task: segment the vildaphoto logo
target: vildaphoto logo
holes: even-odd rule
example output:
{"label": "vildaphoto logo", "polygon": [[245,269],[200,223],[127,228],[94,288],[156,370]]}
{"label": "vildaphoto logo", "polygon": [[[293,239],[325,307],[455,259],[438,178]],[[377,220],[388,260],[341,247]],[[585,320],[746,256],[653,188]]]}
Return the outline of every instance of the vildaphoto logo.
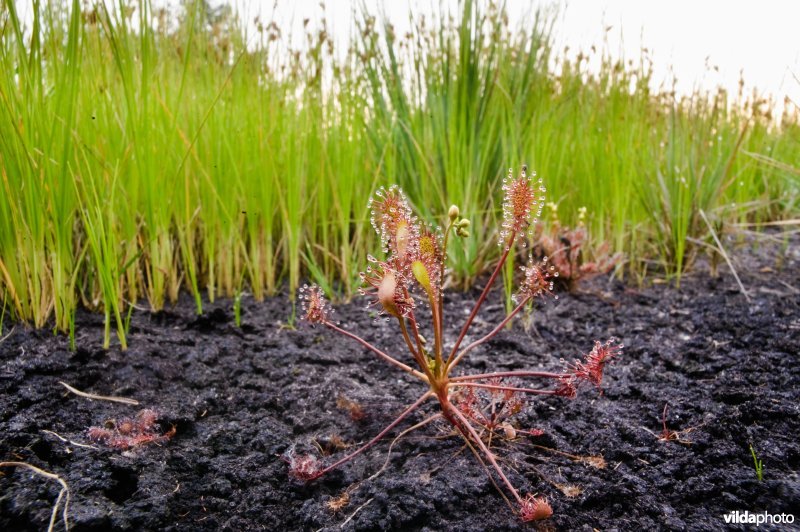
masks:
{"label": "vildaphoto logo", "polygon": [[757,526],[764,524],[793,524],[795,519],[793,514],[788,514],[784,513],[778,514],[771,514],[767,512],[759,513],[752,513],[748,511],[734,511],[722,516],[726,524],[753,524]]}

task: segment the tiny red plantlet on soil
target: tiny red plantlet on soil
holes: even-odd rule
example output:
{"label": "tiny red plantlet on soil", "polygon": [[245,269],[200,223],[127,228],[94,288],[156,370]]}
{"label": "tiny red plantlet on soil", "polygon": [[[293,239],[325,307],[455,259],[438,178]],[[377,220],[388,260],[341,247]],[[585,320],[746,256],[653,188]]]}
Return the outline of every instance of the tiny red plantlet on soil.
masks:
{"label": "tiny red plantlet on soil", "polygon": [[538,226],[534,240],[534,250],[537,255],[547,257],[559,280],[565,284],[572,293],[576,290],[581,280],[588,279],[608,272],[622,261],[622,253],[610,254],[609,250],[610,246],[608,242],[604,242],[595,248],[592,254],[594,260],[590,260],[585,248],[588,238],[588,234],[584,221],[586,214],[586,207],[579,208],[579,219],[577,227],[571,228],[561,225],[557,217],[557,206],[551,202],[549,206],[555,218],[550,227],[550,231],[546,233]]}
{"label": "tiny red plantlet on soil", "polygon": [[154,410],[143,409],[133,418],[121,418],[117,420],[110,420],[106,423],[106,427],[90,427],[87,432],[90,439],[96,442],[118,450],[126,450],[150,443],[160,443],[168,441],[176,432],[174,425],[168,432],[161,434],[156,432],[158,415]]}
{"label": "tiny red plantlet on soil", "polygon": [[[379,190],[370,201],[371,221],[381,239],[385,260],[369,257],[370,264],[361,275],[365,287],[362,291],[387,318],[396,320],[404,343],[416,367],[409,365],[341,327],[330,318],[331,309],[320,288],[315,286],[301,288],[305,319],[313,324],[321,324],[354,340],[387,362],[423,381],[430,388],[382,431],[366,444],[326,467],[312,456],[298,456],[292,450],[286,457],[292,477],[306,481],[316,479],[360,454],[380,440],[429,399],[436,398],[441,408],[441,415],[457,429],[480,462],[491,467],[516,502],[519,516],[525,521],[548,518],[553,512],[546,500],[530,494],[524,496],[513,486],[483,439],[499,428],[508,429],[505,419],[522,409],[522,398],[527,395],[549,395],[575,398],[580,382],[588,382],[599,387],[605,365],[621,352],[622,346],[613,339],[597,343],[583,361],[577,361],[561,372],[513,371],[454,376],[453,371],[467,354],[499,333],[509,321],[536,297],[552,293],[554,269],[532,259],[524,266],[522,283],[514,299],[516,307],[488,334],[462,347],[468,331],[514,246],[534,225],[544,203],[545,189],[540,179],[535,182],[524,167],[516,178],[511,171],[504,182],[504,218],[500,235],[501,257],[454,342],[446,345],[444,336],[443,291],[447,246],[452,236],[468,237],[469,220],[461,219],[458,207],[450,207],[448,225],[442,234],[419,222],[402,191],[396,186]],[[417,302],[414,295],[426,301],[431,311],[432,345],[423,337],[415,313]],[[556,385],[549,389],[506,383],[507,379],[553,379]],[[477,391],[487,392],[490,397],[489,407],[483,407],[477,399]]]}
{"label": "tiny red plantlet on soil", "polygon": [[668,404],[665,404],[662,415],[662,432],[657,436],[660,442],[669,442],[674,441],[686,445],[691,445],[692,442],[684,437],[693,431],[696,427],[691,427],[678,432],[668,428],[667,423]]}

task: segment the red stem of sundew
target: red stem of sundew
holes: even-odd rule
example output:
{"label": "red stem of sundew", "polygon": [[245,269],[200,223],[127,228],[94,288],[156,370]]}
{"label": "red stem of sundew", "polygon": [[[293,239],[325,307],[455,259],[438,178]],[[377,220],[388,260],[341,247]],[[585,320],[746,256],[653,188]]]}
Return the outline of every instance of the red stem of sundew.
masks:
{"label": "red stem of sundew", "polygon": [[418,342],[418,349],[415,349],[412,344],[407,328],[404,317],[400,316],[398,320],[405,341],[414,359],[430,381],[433,377],[430,370],[424,360],[424,356],[421,343]]}
{"label": "red stem of sundew", "polygon": [[471,350],[489,340],[502,330],[503,327],[513,319],[516,315],[532,298],[532,296],[526,296],[523,300],[512,312],[507,315],[505,319],[498,324],[493,330],[483,337],[473,342],[463,349],[448,366],[448,370],[449,370],[456,366],[463,357]]}
{"label": "red stem of sundew", "polygon": [[429,296],[429,301],[431,306],[432,318],[434,333],[434,357],[436,365],[436,370],[437,372],[441,371],[441,367],[443,366],[442,353],[443,348],[442,343],[443,338],[441,328],[441,314],[440,314],[437,302],[434,298]]}
{"label": "red stem of sundew", "polygon": [[410,337],[408,333],[407,327],[405,323],[405,318],[401,317],[398,317],[398,322],[400,326],[401,331],[407,346],[413,358],[417,361],[419,361],[417,349],[413,345]]}
{"label": "red stem of sundew", "polygon": [[342,329],[331,322],[326,320],[323,324],[332,329],[350,338],[355,340],[365,347],[369,349],[386,361],[421,379],[426,382],[428,382],[428,377],[422,373],[399,361],[377,348],[365,340],[354,334]]}
{"label": "red stem of sundew", "polygon": [[424,343],[420,334],[416,319],[412,316],[408,318],[416,342],[418,346],[419,358],[418,363],[425,373],[429,378],[428,382],[432,382],[435,378],[432,373],[425,358],[425,354]]}
{"label": "red stem of sundew", "polygon": [[458,418],[461,423],[457,426],[461,431],[466,430],[468,434],[463,435],[469,439],[472,439],[476,445],[480,448],[489,462],[494,468],[510,492],[521,506],[522,500],[519,494],[508,479],[490,451],[483,442],[480,437],[464,415],[452,404],[447,404],[454,415]]}
{"label": "red stem of sundew", "polygon": [[449,383],[459,383],[467,381],[492,379],[492,378],[515,377],[533,377],[557,379],[566,378],[571,375],[568,373],[558,373],[534,371],[522,371],[497,372],[481,374],[460,376],[449,379]]}
{"label": "red stem of sundew", "polygon": [[[410,343],[407,339],[407,343],[417,363],[430,380],[435,378],[425,359],[425,352],[423,344],[419,334],[417,324],[412,312],[407,318],[403,317],[398,317],[405,336],[409,336],[403,320],[407,319],[411,325],[417,345],[417,350],[412,349]],[[438,335],[435,340],[435,348],[440,350],[441,341]],[[434,330],[436,334],[436,316],[435,309],[433,309]],[[405,293],[405,297],[410,299],[410,293],[406,288]]]}
{"label": "red stem of sundew", "polygon": [[[448,225],[444,235],[442,254],[442,266],[438,282],[439,284],[439,292],[438,290],[439,297],[438,301],[439,321],[439,335],[440,341],[443,341],[444,335],[444,314],[443,310],[444,288],[445,269],[444,264],[447,258],[447,251],[449,236],[456,220],[451,220]],[[444,349],[442,345],[440,349]]]}
{"label": "red stem of sundew", "polygon": [[544,395],[558,395],[557,391],[553,390],[537,389],[520,387],[516,387],[466,382],[451,382],[449,386],[472,387],[493,390],[517,392]]}
{"label": "red stem of sundew", "polygon": [[323,475],[360,454],[376,443],[394,428],[410,414],[420,406],[433,395],[432,392],[428,391],[402,413],[390,424],[376,436],[363,446],[320,471],[317,475],[318,477]]}
{"label": "red stem of sundew", "polygon": [[510,234],[509,240],[506,244],[504,252],[501,258],[489,279],[485,287],[466,321],[452,350],[447,359],[446,365],[449,366],[458,351],[459,347],[490,290],[493,284],[508,256],[517,234],[515,231]]}

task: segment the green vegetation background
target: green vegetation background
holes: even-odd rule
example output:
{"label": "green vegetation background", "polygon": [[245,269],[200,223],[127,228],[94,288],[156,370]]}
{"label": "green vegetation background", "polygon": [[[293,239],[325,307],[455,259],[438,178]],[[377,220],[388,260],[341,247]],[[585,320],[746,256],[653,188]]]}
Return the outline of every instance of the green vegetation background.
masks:
{"label": "green vegetation background", "polygon": [[[287,283],[292,294],[305,276],[342,295],[354,293],[366,255],[377,247],[366,213],[366,201],[379,185],[398,183],[429,222],[455,202],[472,222],[472,237],[451,254],[454,284],[465,287],[496,256],[501,180],[510,168],[527,164],[543,178],[563,224],[574,224],[578,207],[586,205],[592,242],[608,241],[628,259],[618,273],[641,279],[655,269],[678,279],[711,238],[704,212],[718,233],[730,227],[797,216],[800,133],[796,111],[773,117],[775,103],[754,93],[676,95],[668,89],[653,90],[648,56],[625,62],[596,49],[572,59],[552,47],[552,17],[539,14],[510,22],[502,11],[483,3],[465,1],[453,18],[416,19],[412,34],[396,35],[391,25],[368,13],[359,13],[351,50],[336,50],[324,24],[308,23],[303,49],[290,51],[278,25],[262,20],[251,36],[231,12],[188,0],[179,12],[156,11],[144,0],[108,11],[103,3],[34,3],[33,27],[23,28],[14,0],[2,0],[0,23],[0,287],[4,315],[69,331],[79,304],[106,313],[106,344],[113,326],[125,347],[126,314],[142,298],[156,311],[188,289],[201,312],[203,292],[210,299],[250,292],[259,300]],[[599,72],[591,75],[587,65],[591,57],[601,60]]]}

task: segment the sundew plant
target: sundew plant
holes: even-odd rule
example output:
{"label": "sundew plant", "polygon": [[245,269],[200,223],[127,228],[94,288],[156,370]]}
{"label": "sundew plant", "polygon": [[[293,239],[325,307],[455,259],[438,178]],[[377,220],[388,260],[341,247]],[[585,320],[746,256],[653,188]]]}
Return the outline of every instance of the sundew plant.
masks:
{"label": "sundew plant", "polygon": [[[603,343],[598,341],[582,361],[577,361],[561,372],[519,370],[478,374],[456,374],[455,370],[470,352],[496,335],[534,298],[552,294],[554,270],[545,263],[534,263],[532,258],[523,269],[522,281],[514,297],[516,307],[486,335],[463,346],[464,339],[510,253],[534,225],[543,205],[545,189],[540,180],[534,180],[524,167],[516,178],[510,170],[504,184],[503,221],[499,236],[501,256],[455,340],[445,338],[444,292],[445,260],[452,239],[469,237],[469,222],[461,218],[458,206],[451,206],[443,234],[421,222],[414,214],[404,193],[396,186],[379,190],[370,202],[371,222],[381,238],[385,259],[369,258],[370,266],[360,275],[364,285],[362,292],[386,319],[396,321],[407,355],[389,354],[333,321],[329,304],[318,286],[303,287],[304,319],[313,324],[320,324],[357,342],[388,363],[422,381],[428,389],[374,438],[356,450],[328,465],[323,465],[315,456],[290,454],[287,458],[292,476],[305,481],[313,480],[354,458],[376,443],[427,401],[436,399],[440,407],[439,415],[453,425],[495,482],[496,476],[513,501],[512,507],[524,522],[548,517],[551,512],[548,502],[531,494],[521,494],[510,481],[484,439],[497,428],[497,416],[487,416],[474,392],[482,390],[501,397],[506,417],[521,410],[525,395],[547,395],[574,398],[581,383],[586,381],[599,387],[606,364],[620,353],[622,346],[613,338]],[[418,320],[416,311],[421,303],[429,306],[431,321],[425,328]],[[539,388],[517,383],[529,379],[554,381],[554,387]],[[433,336],[431,342],[422,333]]]}

